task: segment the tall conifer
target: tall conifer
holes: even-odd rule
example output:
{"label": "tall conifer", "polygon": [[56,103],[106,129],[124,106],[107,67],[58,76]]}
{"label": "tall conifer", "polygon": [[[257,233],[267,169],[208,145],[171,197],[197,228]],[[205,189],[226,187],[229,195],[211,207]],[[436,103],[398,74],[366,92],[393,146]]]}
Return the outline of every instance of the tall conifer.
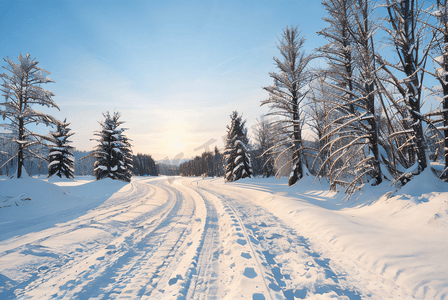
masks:
{"label": "tall conifer", "polygon": [[227,139],[223,157],[225,170],[225,182],[231,182],[242,178],[249,177],[253,174],[248,148],[248,144],[247,131],[245,127],[245,121],[242,121],[242,117],[238,115],[238,111],[234,111],[231,116],[231,125],[226,127],[228,128]]}
{"label": "tall conifer", "polygon": [[105,117],[105,121],[100,123],[102,130],[94,134],[100,137],[96,139],[99,143],[92,154],[95,156],[96,160],[94,167],[94,174],[97,180],[108,178],[121,180],[129,182],[132,176],[132,151],[128,138],[122,133],[127,129],[117,128],[125,122],[119,121],[120,115],[117,111],[111,116],[108,111],[107,113],[102,115]]}
{"label": "tall conifer", "polygon": [[59,176],[61,179],[63,175],[67,178],[74,178],[74,162],[73,147],[67,144],[72,143],[67,139],[73,135],[68,127],[71,123],[66,123],[66,119],[64,122],[60,122],[57,124],[57,128],[55,132],[50,132],[51,139],[54,145],[50,147],[49,158],[48,173],[48,177],[55,175]]}

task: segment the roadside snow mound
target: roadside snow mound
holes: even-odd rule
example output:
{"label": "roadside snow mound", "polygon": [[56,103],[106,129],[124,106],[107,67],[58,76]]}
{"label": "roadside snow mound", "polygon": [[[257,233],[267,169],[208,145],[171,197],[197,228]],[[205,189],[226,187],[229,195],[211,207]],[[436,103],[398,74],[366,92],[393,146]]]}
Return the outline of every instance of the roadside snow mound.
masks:
{"label": "roadside snow mound", "polygon": [[105,179],[88,182],[81,185],[67,186],[64,188],[72,194],[83,198],[94,199],[101,199],[105,200],[119,190],[130,183],[118,180],[114,180],[109,178],[105,178]]}
{"label": "roadside snow mound", "polygon": [[[264,207],[298,231],[314,245],[321,245],[320,254],[344,265],[346,272],[355,279],[366,278],[366,285],[379,280],[393,283],[392,288],[388,290],[377,289],[374,293],[382,296],[376,299],[445,299],[448,294],[448,260],[446,259],[448,246],[448,183],[441,182],[429,168],[399,189],[387,180],[378,186],[364,185],[349,198],[342,190],[338,192],[328,191],[328,183],[324,180],[311,183],[311,178],[305,176],[294,186],[288,188],[284,180],[276,180],[268,178],[257,178],[235,182],[230,185],[216,181],[215,186],[225,191],[231,186],[237,189],[233,197],[238,198],[238,194],[249,194],[255,203]],[[403,295],[395,294],[394,286],[402,287]]]}
{"label": "roadside snow mound", "polygon": [[16,178],[0,180],[0,208],[15,206],[19,206],[25,204],[29,204],[33,202],[44,202],[50,199],[67,195],[67,191],[64,189],[54,184],[30,177],[26,174],[21,178]]}
{"label": "roadside snow mound", "polygon": [[[121,181],[108,179],[97,181],[87,180],[91,177],[82,177],[75,180],[56,180],[54,183],[48,182],[44,179],[37,179],[24,174],[23,178],[17,179],[0,179],[0,241],[13,237],[50,228],[55,225],[73,220],[90,210],[98,207],[107,201],[113,200],[113,195],[120,190],[126,192],[132,185]],[[128,200],[125,196],[123,202]],[[129,184],[129,188],[124,186]]]}
{"label": "roadside snow mound", "polygon": [[[57,182],[74,182],[75,180],[71,178],[64,178],[66,177],[61,178],[57,176],[52,176],[48,178],[47,181],[50,182],[56,183]],[[47,178],[45,175],[45,179]]]}

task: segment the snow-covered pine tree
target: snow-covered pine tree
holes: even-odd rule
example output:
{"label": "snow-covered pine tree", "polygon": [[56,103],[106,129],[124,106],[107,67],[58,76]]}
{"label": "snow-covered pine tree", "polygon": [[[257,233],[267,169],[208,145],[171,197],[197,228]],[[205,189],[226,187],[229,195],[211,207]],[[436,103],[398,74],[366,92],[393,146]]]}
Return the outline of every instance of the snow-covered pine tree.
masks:
{"label": "snow-covered pine tree", "polygon": [[225,182],[231,182],[242,178],[249,177],[253,174],[248,148],[248,144],[247,131],[245,127],[245,121],[242,121],[242,116],[239,116],[237,111],[234,111],[231,116],[231,125],[227,127],[227,137],[225,149],[223,157],[225,172]]}
{"label": "snow-covered pine tree", "polygon": [[0,168],[7,163],[17,157],[17,178],[21,178],[25,154],[42,159],[45,159],[31,149],[32,145],[41,143],[48,138],[38,134],[30,130],[26,125],[43,123],[44,125],[57,124],[57,120],[49,115],[33,109],[32,106],[36,104],[50,108],[54,107],[59,109],[52,98],[55,95],[51,92],[43,89],[40,85],[51,82],[55,82],[46,76],[49,72],[37,66],[38,62],[31,58],[29,54],[25,56],[18,55],[19,63],[17,64],[8,58],[3,60],[9,64],[4,68],[11,74],[4,73],[0,75],[3,81],[1,88],[5,101],[0,104],[0,114],[3,118],[3,120],[7,119],[11,122],[1,125],[15,134],[16,138],[11,141],[16,142],[18,146],[15,155],[10,158]]}
{"label": "snow-covered pine tree", "polygon": [[305,55],[303,48],[305,38],[301,37],[297,27],[286,27],[283,32],[282,39],[277,47],[283,57],[283,61],[274,57],[275,64],[279,70],[278,74],[273,72],[269,74],[274,81],[274,85],[263,88],[269,92],[269,98],[260,105],[269,105],[271,110],[268,115],[279,117],[281,119],[273,122],[273,125],[279,125],[280,129],[285,133],[284,137],[277,146],[280,150],[283,146],[288,145],[287,149],[282,152],[292,151],[292,158],[285,165],[292,163],[292,171],[289,178],[289,183],[290,187],[303,177],[304,171],[304,166],[302,132],[303,119],[301,119],[301,105],[309,90],[307,87],[312,73],[306,67],[313,57],[312,55]]}
{"label": "snow-covered pine tree", "polygon": [[125,122],[119,121],[120,113],[116,112],[111,116],[108,111],[106,114],[102,114],[105,118],[104,122],[99,122],[102,128],[102,130],[95,133],[95,135],[100,137],[94,140],[100,142],[94,150],[92,154],[96,159],[94,166],[94,174],[97,180],[108,178],[130,182],[132,175],[132,151],[128,138],[122,133],[127,129],[117,128]]}
{"label": "snow-covered pine tree", "polygon": [[75,133],[70,133],[69,123],[67,123],[65,118],[64,122],[60,122],[57,124],[57,128],[55,132],[50,132],[51,140],[54,145],[50,147],[50,151],[48,157],[49,158],[48,173],[47,177],[52,177],[50,176],[56,175],[60,177],[64,176],[67,178],[74,178],[74,160],[73,147],[68,144],[72,142],[67,139]]}

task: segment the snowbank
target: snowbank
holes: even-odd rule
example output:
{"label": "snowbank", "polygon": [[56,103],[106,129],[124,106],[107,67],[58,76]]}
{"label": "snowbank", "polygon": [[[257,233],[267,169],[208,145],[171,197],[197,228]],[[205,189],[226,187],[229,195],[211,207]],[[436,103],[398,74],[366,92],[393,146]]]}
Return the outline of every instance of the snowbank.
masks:
{"label": "snowbank", "polygon": [[[304,177],[295,186],[287,188],[286,179],[281,180],[260,178],[246,179],[226,185],[220,180],[213,180],[215,185],[221,185],[222,189],[236,188],[238,192],[250,195],[253,202],[266,208],[317,245],[323,245],[320,250],[323,254],[339,264],[347,266],[346,270],[352,278],[363,279],[365,285],[377,295],[384,295],[384,299],[406,299],[410,298],[429,299],[442,299],[448,296],[448,232],[448,184],[437,179],[431,171],[427,170],[398,191],[386,182],[377,187],[365,186],[348,200],[345,194],[328,191],[328,183],[316,181],[311,177]],[[372,286],[371,282],[386,282],[380,288],[389,287],[389,289],[378,291],[379,287]]]}
{"label": "snowbank", "polygon": [[62,222],[66,222],[78,217],[87,211],[103,203],[115,193],[128,184],[121,181],[115,181],[108,179],[97,181],[87,180],[90,178],[82,178],[78,181],[56,178],[52,178],[51,182],[44,180],[31,177],[26,175],[19,179],[15,178],[10,179],[3,177],[0,181],[0,241],[7,239],[14,236],[34,232],[48,228]]}

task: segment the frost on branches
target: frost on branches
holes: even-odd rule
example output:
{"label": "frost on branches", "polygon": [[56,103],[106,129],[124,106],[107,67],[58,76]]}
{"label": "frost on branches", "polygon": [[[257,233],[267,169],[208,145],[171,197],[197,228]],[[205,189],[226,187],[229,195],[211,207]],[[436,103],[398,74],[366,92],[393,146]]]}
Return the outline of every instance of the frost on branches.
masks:
{"label": "frost on branches", "polygon": [[3,60],[9,65],[3,68],[9,72],[0,75],[3,82],[0,89],[4,97],[4,102],[0,102],[0,110],[3,120],[8,119],[7,123],[1,125],[7,130],[11,131],[16,137],[10,141],[17,143],[17,152],[0,167],[17,158],[17,178],[21,178],[25,154],[44,159],[32,150],[32,146],[36,144],[42,144],[42,140],[47,140],[48,137],[40,135],[31,131],[26,125],[43,123],[44,125],[56,124],[58,121],[51,116],[36,110],[32,108],[35,104],[51,108],[54,107],[59,109],[52,99],[53,93],[42,88],[43,83],[55,82],[46,76],[49,72],[36,66],[38,62],[31,58],[29,54],[22,56],[21,53],[18,57],[19,61],[17,64],[8,58]]}
{"label": "frost on branches", "polygon": [[439,113],[440,117],[433,123],[437,125],[437,130],[443,133],[441,140],[442,140],[442,152],[444,159],[444,168],[440,176],[441,179],[448,182],[448,21],[448,0],[437,0],[437,3],[431,15],[437,18],[436,26],[434,26],[434,30],[436,38],[433,47],[433,55],[436,57],[433,59],[436,70],[436,72],[432,75],[439,81],[440,85],[435,91],[433,91],[437,99],[442,102]]}
{"label": "frost on branches", "polygon": [[112,116],[107,112],[103,115],[105,118],[104,122],[99,122],[102,128],[102,130],[94,134],[100,138],[96,139],[99,143],[92,153],[96,159],[94,166],[94,174],[97,180],[108,178],[130,182],[132,175],[132,153],[131,146],[128,139],[123,133],[126,129],[118,127],[125,122],[119,121],[120,115],[117,111]]}
{"label": "frost on branches", "polygon": [[401,129],[389,135],[389,139],[398,141],[393,149],[399,156],[398,163],[408,169],[417,162],[418,167],[415,171],[401,175],[398,179],[404,186],[414,175],[420,174],[429,164],[427,156],[427,146],[424,134],[424,127],[422,123],[425,119],[420,110],[423,102],[424,76],[426,72],[425,68],[434,39],[434,34],[428,34],[427,18],[428,17],[417,0],[387,0],[385,4],[387,11],[387,19],[389,26],[382,27],[390,36],[391,45],[395,50],[396,57],[392,63],[378,55],[378,61],[388,77],[382,79],[387,83],[391,83],[397,92],[386,96],[394,101],[393,105],[396,111],[392,115],[397,115],[400,120]]}
{"label": "frost on branches", "polygon": [[71,123],[66,123],[66,119],[64,122],[60,122],[57,124],[57,128],[55,132],[50,132],[51,142],[55,145],[50,148],[49,156],[48,174],[47,178],[55,175],[59,176],[61,179],[63,175],[67,178],[74,178],[74,162],[73,147],[68,145],[71,141],[67,139],[73,135],[68,127]]}
{"label": "frost on branches", "polygon": [[247,132],[245,128],[245,121],[242,121],[242,117],[238,115],[238,111],[234,111],[231,116],[231,125],[226,127],[228,128],[226,145],[223,158],[224,159],[225,175],[225,182],[231,182],[242,178],[249,177],[253,174],[251,163],[247,147],[248,143]]}
{"label": "frost on branches", "polygon": [[332,0],[322,2],[329,15],[324,19],[329,26],[318,33],[329,42],[319,49],[320,55],[326,59],[328,67],[320,72],[321,78],[315,82],[313,89],[316,105],[324,114],[319,135],[319,142],[322,146],[318,154],[320,167],[319,174],[324,174],[329,178],[332,189],[336,189],[337,185],[346,187],[346,192],[351,194],[356,190],[357,186],[369,181],[374,185],[381,184],[383,177],[380,162],[378,121],[380,117],[375,109],[375,102],[378,92],[375,82],[377,74],[373,38],[376,29],[375,24],[369,19],[373,12],[369,1]]}

